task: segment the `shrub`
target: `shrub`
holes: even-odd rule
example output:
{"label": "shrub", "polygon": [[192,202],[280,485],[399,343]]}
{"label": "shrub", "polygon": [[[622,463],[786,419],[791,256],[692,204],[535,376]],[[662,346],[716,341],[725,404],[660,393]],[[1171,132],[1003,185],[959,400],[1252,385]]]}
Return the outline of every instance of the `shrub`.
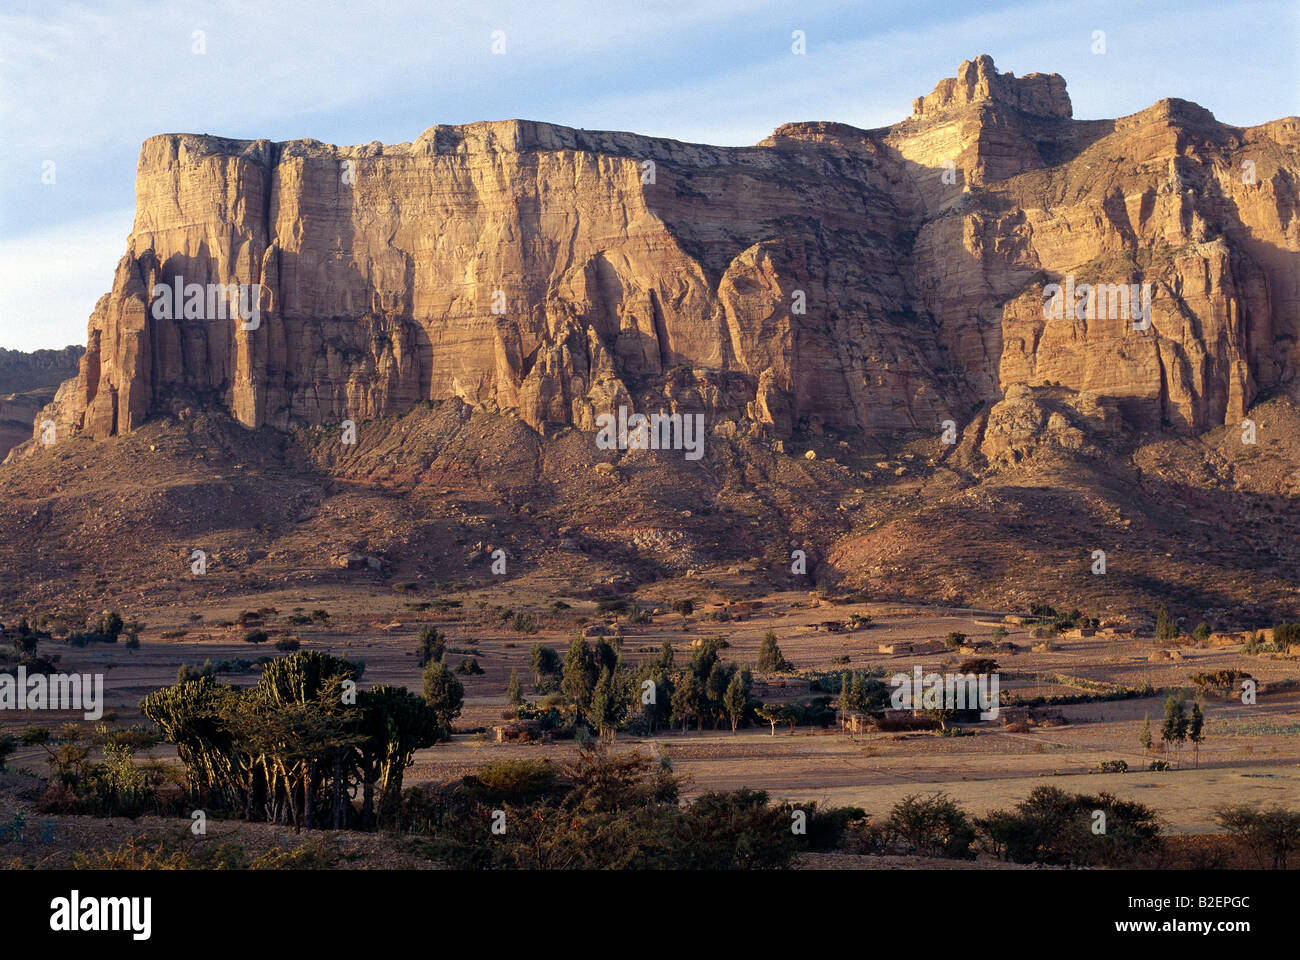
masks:
{"label": "shrub", "polygon": [[1205,622],[1201,622],[1194,629],[1192,635],[1198,641],[1203,643],[1209,639],[1211,632],[1209,625]]}
{"label": "shrub", "polygon": [[950,649],[957,649],[966,642],[967,636],[963,633],[955,631],[948,633],[945,637],[943,643]]}
{"label": "shrub", "polygon": [[1153,760],[1149,766],[1149,771],[1160,772],[1170,771],[1173,767],[1169,761],[1161,759]]}
{"label": "shrub", "polygon": [[276,649],[282,652],[292,652],[298,650],[301,645],[299,639],[293,636],[286,636],[280,638],[275,644]]}
{"label": "shrub", "polygon": [[1277,805],[1262,810],[1257,803],[1219,806],[1215,810],[1216,818],[1221,826],[1236,837],[1251,850],[1262,869],[1270,863],[1273,870],[1287,870],[1289,854],[1300,847],[1300,811]]}
{"label": "shrub", "polygon": [[1292,646],[1300,645],[1300,622],[1289,623],[1284,621],[1274,626],[1273,643],[1280,650],[1284,650]]}
{"label": "shrub", "polygon": [[[1075,864],[1093,866],[1121,866],[1131,864],[1159,841],[1159,826],[1155,811],[1141,804],[1117,798],[1107,793],[1096,795],[1070,795],[1054,787],[1036,787],[1013,811],[997,811],[975,821],[983,847],[998,857],[1020,863]],[[1097,810],[1105,815],[1106,830],[1104,834],[1093,834],[1092,827]]]}
{"label": "shrub", "polygon": [[244,641],[249,643],[258,644],[265,642],[269,639],[268,633],[264,630],[259,629],[246,632],[243,638]]}
{"label": "shrub", "polygon": [[991,658],[973,658],[962,661],[958,671],[964,674],[992,674],[998,672],[999,667],[997,661]]}
{"label": "shrub", "polygon": [[893,807],[887,822],[888,829],[913,852],[920,855],[939,856],[954,859],[970,859],[974,857],[972,847],[976,834],[969,817],[945,793],[937,793],[925,799],[917,794],[908,796]]}
{"label": "shrub", "polygon": [[683,617],[688,617],[694,613],[695,606],[693,599],[683,598],[673,602],[671,608],[673,612],[678,614]]}
{"label": "shrub", "polygon": [[485,672],[479,665],[476,659],[472,657],[466,657],[456,669],[456,673],[462,675],[480,675]]}
{"label": "shrub", "polygon": [[1128,765],[1126,761],[1122,759],[1116,760],[1100,761],[1097,766],[1098,772],[1105,773],[1125,773],[1128,769]]}

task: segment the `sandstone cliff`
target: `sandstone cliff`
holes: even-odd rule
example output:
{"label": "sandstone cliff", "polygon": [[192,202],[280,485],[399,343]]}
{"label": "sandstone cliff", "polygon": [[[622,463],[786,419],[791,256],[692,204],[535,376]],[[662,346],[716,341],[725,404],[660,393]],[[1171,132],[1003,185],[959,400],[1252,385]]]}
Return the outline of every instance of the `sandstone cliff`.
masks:
{"label": "sandstone cliff", "polygon": [[[723,148],[520,121],[432,127],[411,144],[336,147],[308,140],[279,143],[176,134],[147,139],[139,157],[136,220],[110,290],[94,309],[80,371],[45,412],[63,436],[83,432],[97,439],[134,429],[151,415],[215,404],[247,426],[288,427],[372,418],[453,396],[475,407],[515,413],[535,430],[566,424],[594,430],[595,415],[619,406],[707,412],[711,425],[776,439],[808,426],[876,435],[966,426],[1017,387],[1051,385],[1088,394],[1087,410],[1117,410],[1136,427],[1197,431],[1235,421],[1263,391],[1294,390],[1300,365],[1300,121],[1292,117],[1247,130],[1222,124],[1195,104],[1169,99],[1121,120],[1074,121],[1061,77],[1001,74],[982,56],[916,102],[912,119],[874,131],[827,123],[787,124],[753,148]],[[1044,285],[1076,283],[1151,285],[1149,330],[1120,315],[1043,319]],[[156,317],[154,287],[183,283],[261,285],[257,325],[203,311],[179,320]],[[995,441],[994,457],[1015,447]]]}

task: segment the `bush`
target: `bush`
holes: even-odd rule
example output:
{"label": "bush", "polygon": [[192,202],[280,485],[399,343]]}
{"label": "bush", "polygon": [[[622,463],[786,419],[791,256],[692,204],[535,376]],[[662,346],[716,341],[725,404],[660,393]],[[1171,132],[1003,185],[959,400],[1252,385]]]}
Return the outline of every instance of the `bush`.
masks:
{"label": "bush", "polygon": [[964,674],[992,674],[998,672],[999,667],[997,661],[991,658],[972,658],[963,661],[959,667],[959,671]]}
{"label": "bush", "polygon": [[960,807],[944,793],[938,793],[923,799],[919,794],[910,795],[894,806],[887,821],[887,826],[893,836],[905,844],[914,854],[959,859],[971,859],[975,856],[972,848],[976,835],[970,819]]}
{"label": "bush", "polygon": [[1169,761],[1161,759],[1153,760],[1149,766],[1149,771],[1160,772],[1170,771],[1173,767]]}
{"label": "bush", "polygon": [[1122,759],[1116,760],[1100,761],[1097,766],[1098,772],[1105,773],[1125,773],[1128,769],[1128,765],[1126,761]]}
{"label": "bush", "polygon": [[954,631],[947,634],[943,641],[946,647],[954,650],[965,644],[967,637],[964,633]]}
{"label": "bush", "polygon": [[244,641],[249,643],[258,644],[265,642],[269,639],[268,633],[264,630],[259,629],[246,632],[243,638]]}
{"label": "bush", "polygon": [[[1159,824],[1154,810],[1136,802],[1119,799],[1107,793],[1096,795],[1069,795],[1055,787],[1037,787],[1012,811],[996,811],[974,822],[983,846],[998,857],[1020,863],[1071,864],[1114,867],[1130,865],[1150,852],[1159,839]],[[1093,834],[1092,829],[1096,810],[1105,815],[1106,830],[1104,834]]]}
{"label": "bush", "polygon": [[476,659],[472,657],[466,657],[456,669],[456,673],[462,675],[480,675],[485,672],[479,665]]}
{"label": "bush", "polygon": [[282,652],[292,652],[298,650],[301,645],[298,637],[286,636],[279,639],[275,644],[276,649]]}
{"label": "bush", "polygon": [[1278,805],[1262,810],[1257,803],[1220,806],[1214,810],[1219,824],[1251,850],[1262,869],[1270,864],[1273,870],[1287,870],[1289,855],[1300,847],[1300,810],[1294,810]]}

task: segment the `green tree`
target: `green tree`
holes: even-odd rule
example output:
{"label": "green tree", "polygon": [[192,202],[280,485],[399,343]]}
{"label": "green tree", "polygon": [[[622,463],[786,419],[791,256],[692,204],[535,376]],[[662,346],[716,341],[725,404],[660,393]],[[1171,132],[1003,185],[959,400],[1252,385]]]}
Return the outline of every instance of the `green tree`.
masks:
{"label": "green tree", "polygon": [[771,735],[775,737],[775,728],[778,723],[788,723],[792,736],[797,720],[797,714],[790,706],[783,704],[763,704],[756,709],[757,714],[771,725]]}
{"label": "green tree", "polygon": [[558,653],[551,647],[539,642],[533,644],[530,649],[530,669],[534,676],[534,684],[538,687],[542,686],[544,679],[553,678],[561,672],[562,663]]}
{"label": "green tree", "polygon": [[522,690],[522,685],[516,668],[512,668],[507,690],[507,700],[513,706],[521,706],[524,702],[524,698]]}
{"label": "green tree", "polygon": [[665,638],[661,645],[659,657],[656,662],[656,666],[665,673],[672,671],[674,664],[674,652],[672,644],[670,640]]}
{"label": "green tree", "polygon": [[460,714],[464,697],[463,686],[448,667],[442,661],[429,661],[423,670],[423,694],[426,702],[433,713],[440,732],[439,739],[445,739],[450,736],[452,722]]}
{"label": "green tree", "polygon": [[686,673],[677,685],[672,695],[672,723],[681,723],[684,734],[690,720],[695,719],[697,723],[697,729],[702,729],[703,716],[706,705],[702,686],[694,673]]}
{"label": "green tree", "polygon": [[1142,731],[1140,737],[1140,743],[1145,752],[1150,752],[1153,742],[1149,713],[1144,716],[1144,721]]}
{"label": "green tree", "polygon": [[738,725],[744,717],[748,702],[748,696],[743,678],[739,672],[735,672],[731,676],[723,696],[723,706],[730,720],[732,732],[736,733]]}
{"label": "green tree", "polygon": [[423,625],[418,632],[417,663],[422,669],[428,662],[442,659],[445,649],[445,636],[440,630],[430,625]]}
{"label": "green tree", "polygon": [[790,671],[793,667],[784,657],[780,648],[774,631],[769,628],[761,642],[757,666],[759,671],[765,673],[777,673]]}
{"label": "green tree", "polygon": [[1191,716],[1187,728],[1187,737],[1194,745],[1195,766],[1199,769],[1199,746],[1203,739],[1204,715],[1199,702],[1194,702],[1192,707]]}
{"label": "green tree", "polygon": [[[411,762],[416,750],[434,745],[443,734],[438,713],[423,699],[402,688],[380,685],[358,695],[357,704],[361,711],[360,732],[367,737],[359,752],[363,786],[363,825],[369,825],[373,785],[378,785],[380,792],[378,824],[382,827],[393,822],[400,809],[404,772]],[[333,750],[325,753],[334,762],[333,795],[334,823],[341,824],[345,800],[343,769],[345,758],[341,751]]]}
{"label": "green tree", "polygon": [[581,636],[574,638],[565,659],[562,672],[561,689],[568,702],[574,707],[576,720],[581,723],[589,709],[594,688],[599,677],[598,666],[592,651]]}
{"label": "green tree", "polygon": [[1186,738],[1188,722],[1185,701],[1181,695],[1176,696],[1172,694],[1166,699],[1161,737],[1167,755],[1170,747],[1180,745]]}
{"label": "green tree", "polygon": [[715,660],[708,675],[704,688],[709,711],[714,721],[715,730],[726,715],[725,696],[727,688],[735,671],[734,667],[729,669],[719,661]]}
{"label": "green tree", "polygon": [[1157,638],[1163,641],[1175,639],[1179,633],[1177,621],[1171,618],[1166,604],[1161,604],[1157,614],[1156,631]]}
{"label": "green tree", "polygon": [[1211,634],[1211,630],[1207,622],[1200,622],[1193,631],[1193,637],[1198,641],[1203,643],[1208,640]]}
{"label": "green tree", "polygon": [[623,671],[606,666],[602,670],[593,691],[591,703],[591,717],[602,737],[612,741],[616,738],[617,727],[624,721],[631,706],[632,698],[630,687]]}

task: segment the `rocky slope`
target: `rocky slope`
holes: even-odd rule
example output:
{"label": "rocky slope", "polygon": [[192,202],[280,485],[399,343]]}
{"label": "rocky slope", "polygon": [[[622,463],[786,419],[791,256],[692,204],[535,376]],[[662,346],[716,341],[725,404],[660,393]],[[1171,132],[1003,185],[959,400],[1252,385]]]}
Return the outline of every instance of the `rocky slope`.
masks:
{"label": "rocky slope", "polygon": [[[145,141],[139,161],[136,222],[113,285],[91,316],[82,370],[49,413],[65,437],[82,431],[97,439],[134,429],[152,415],[217,404],[245,425],[284,428],[373,418],[453,396],[477,408],[516,413],[528,426],[594,429],[596,416],[619,406],[705,412],[711,427],[779,440],[814,424],[869,437],[966,425],[1017,385],[1054,384],[1116,400],[1133,426],[1195,432],[1237,421],[1261,392],[1294,388],[1300,360],[1300,217],[1300,121],[1293,117],[1248,130],[1224,125],[1197,105],[1170,99],[1118,121],[1074,121],[1061,77],[1001,74],[982,56],[915,102],[913,118],[870,132],[828,122],[787,124],[754,148],[721,148],[518,121],[430,128],[413,143],[351,147],[168,134]],[[1138,331],[1128,315],[1043,318],[1044,285],[1072,282],[1151,285],[1150,329]],[[154,286],[187,283],[260,285],[258,324],[218,316],[212,302],[180,319],[159,319]]]}

